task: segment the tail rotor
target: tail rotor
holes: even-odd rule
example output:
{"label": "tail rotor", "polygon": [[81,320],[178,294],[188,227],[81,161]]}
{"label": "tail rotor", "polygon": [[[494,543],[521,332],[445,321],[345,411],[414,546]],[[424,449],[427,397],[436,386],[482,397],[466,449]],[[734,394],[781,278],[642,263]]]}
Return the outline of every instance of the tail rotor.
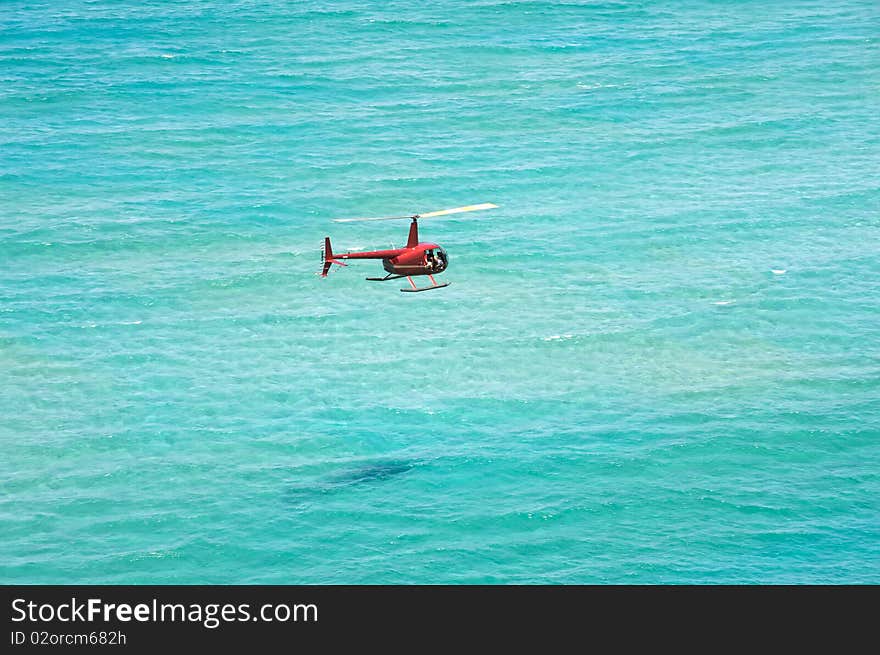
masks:
{"label": "tail rotor", "polygon": [[327,277],[329,271],[332,265],[335,264],[341,266],[347,266],[344,263],[334,258],[331,245],[330,238],[325,236],[325,242],[322,251],[322,265],[321,277]]}

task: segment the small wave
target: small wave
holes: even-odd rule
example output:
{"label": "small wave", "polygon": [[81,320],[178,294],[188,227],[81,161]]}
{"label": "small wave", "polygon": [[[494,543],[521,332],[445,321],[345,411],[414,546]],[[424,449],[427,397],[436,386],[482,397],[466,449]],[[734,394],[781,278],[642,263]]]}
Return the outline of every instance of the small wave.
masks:
{"label": "small wave", "polygon": [[785,269],[771,269],[771,272],[776,275],[782,275],[786,273],[788,271]]}
{"label": "small wave", "polygon": [[544,341],[563,340],[570,339],[574,336],[570,334],[564,335],[554,335],[542,338],[543,342]]}
{"label": "small wave", "polygon": [[580,83],[576,83],[576,87],[583,90],[593,90],[603,88],[615,88],[618,86],[614,84],[608,84],[596,83],[592,84],[584,83],[578,82]]}
{"label": "small wave", "polygon": [[735,300],[727,300],[725,301],[718,301],[714,303],[715,305],[720,306],[724,306],[732,304],[736,302]]}
{"label": "small wave", "polygon": [[106,327],[109,325],[138,325],[142,324],[142,320],[135,321],[121,321],[119,322],[100,325],[95,322],[89,322],[81,325],[78,327],[85,329],[91,329],[101,327]]}

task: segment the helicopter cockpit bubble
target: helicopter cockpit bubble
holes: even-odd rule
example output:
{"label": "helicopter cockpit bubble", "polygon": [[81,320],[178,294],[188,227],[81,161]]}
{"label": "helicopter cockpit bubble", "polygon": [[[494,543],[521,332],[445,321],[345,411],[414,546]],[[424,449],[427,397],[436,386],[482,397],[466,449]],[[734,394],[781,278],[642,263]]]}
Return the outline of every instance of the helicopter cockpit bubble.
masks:
{"label": "helicopter cockpit bubble", "polygon": [[437,245],[435,259],[438,271],[445,270],[448,264],[448,257],[446,251],[441,247]]}

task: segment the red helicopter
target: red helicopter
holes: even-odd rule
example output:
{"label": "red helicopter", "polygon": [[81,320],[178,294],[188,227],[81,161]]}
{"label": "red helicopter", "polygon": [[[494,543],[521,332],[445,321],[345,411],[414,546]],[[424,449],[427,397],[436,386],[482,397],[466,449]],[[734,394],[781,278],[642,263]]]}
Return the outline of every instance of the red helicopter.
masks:
{"label": "red helicopter", "polygon": [[[418,220],[465,212],[495,208],[498,206],[488,202],[418,215],[374,218],[360,218],[334,219],[334,222],[344,222],[411,219],[406,247],[393,249],[339,254],[334,254],[331,247],[330,238],[326,236],[322,257],[323,268],[320,275],[326,277],[332,264],[347,266],[340,260],[351,259],[381,259],[384,268],[388,274],[382,278],[368,277],[367,281],[385,281],[406,277],[412,287],[399,289],[403,292],[418,292],[447,287],[450,283],[438,284],[432,275],[443,272],[448,266],[448,257],[445,250],[436,243],[419,242],[418,227]],[[431,282],[431,286],[417,287],[412,277],[427,275]]]}

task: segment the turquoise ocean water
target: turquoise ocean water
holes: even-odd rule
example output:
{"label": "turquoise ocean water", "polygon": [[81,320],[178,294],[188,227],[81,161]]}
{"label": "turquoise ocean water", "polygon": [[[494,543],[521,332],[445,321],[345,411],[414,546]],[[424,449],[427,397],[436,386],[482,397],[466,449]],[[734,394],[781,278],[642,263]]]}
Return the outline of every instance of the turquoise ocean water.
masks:
{"label": "turquoise ocean water", "polygon": [[[699,2],[397,1],[1,1],[0,21],[0,582],[12,583],[880,583],[880,4],[868,1]],[[406,223],[334,224],[331,217],[407,214],[491,201],[500,209],[422,223],[422,236],[447,247],[449,289],[401,295],[398,282],[368,283],[379,263],[356,263],[317,278],[323,236],[331,235],[336,250],[388,247],[405,241]]]}

